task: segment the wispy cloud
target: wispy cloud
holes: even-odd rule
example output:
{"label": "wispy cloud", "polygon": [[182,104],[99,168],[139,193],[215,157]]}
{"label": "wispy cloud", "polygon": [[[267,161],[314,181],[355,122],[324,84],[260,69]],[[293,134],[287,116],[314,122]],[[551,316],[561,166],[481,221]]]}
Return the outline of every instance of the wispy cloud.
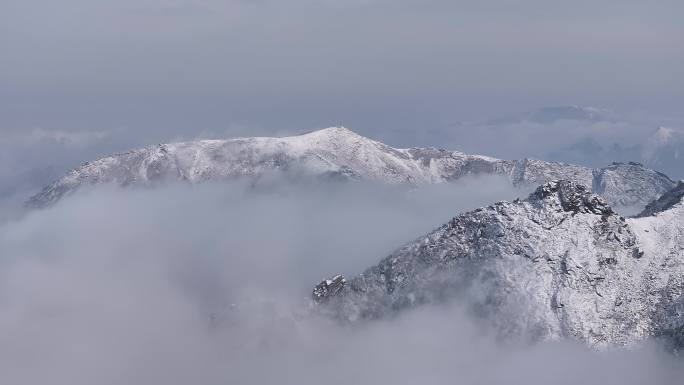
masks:
{"label": "wispy cloud", "polygon": [[34,146],[43,143],[50,142],[72,148],[81,148],[93,145],[109,136],[110,132],[104,131],[64,130],[60,129],[51,129],[36,128],[27,130],[15,130],[5,133],[0,139],[0,146],[6,146],[10,147],[19,146]]}

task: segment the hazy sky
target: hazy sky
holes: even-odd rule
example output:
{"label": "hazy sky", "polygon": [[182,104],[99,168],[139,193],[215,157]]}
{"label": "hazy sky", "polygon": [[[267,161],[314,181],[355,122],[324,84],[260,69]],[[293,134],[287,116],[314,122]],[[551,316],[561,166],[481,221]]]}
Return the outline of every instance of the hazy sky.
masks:
{"label": "hazy sky", "polygon": [[277,1],[265,0],[135,0],[103,1],[81,0],[47,1],[2,0],[0,8],[0,129],[48,129],[127,130],[140,141],[168,141],[176,135],[193,136],[204,132],[267,133],[343,124],[365,133],[442,127],[457,121],[496,116],[546,105],[570,104],[595,105],[621,111],[680,116],[684,98],[684,2],[672,0],[650,2],[626,0],[588,1],[522,0],[518,1],[308,0]]}
{"label": "hazy sky", "polygon": [[[291,134],[342,124],[361,134],[398,146],[434,146],[507,158],[544,157],[590,135],[601,135],[603,145],[633,145],[661,125],[682,127],[684,98],[684,2],[677,0],[650,2],[627,0],[588,1],[510,0],[493,1],[397,0],[129,0],[107,1],[79,0],[46,1],[0,0],[0,197],[36,189],[83,162],[136,147],[165,142],[203,138]],[[638,123],[548,127],[511,124],[493,132],[473,123],[548,106],[570,104],[608,108],[623,116],[637,117]],[[615,160],[640,160],[608,154],[583,163],[596,166]]]}

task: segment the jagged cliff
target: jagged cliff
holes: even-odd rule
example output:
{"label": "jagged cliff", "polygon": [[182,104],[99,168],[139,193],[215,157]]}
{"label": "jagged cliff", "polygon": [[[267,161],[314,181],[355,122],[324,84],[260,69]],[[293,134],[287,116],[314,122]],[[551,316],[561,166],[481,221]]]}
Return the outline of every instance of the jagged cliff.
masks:
{"label": "jagged cliff", "polygon": [[431,233],[404,246],[358,276],[343,282],[343,287],[313,295],[321,310],[343,320],[350,321],[388,317],[399,311],[423,304],[455,299],[463,300],[478,315],[489,322],[504,337],[520,337],[538,340],[569,338],[578,340],[596,348],[618,345],[630,345],[652,336],[666,336],[676,343],[683,341],[684,315],[684,205],[680,200],[652,217],[627,219],[619,215],[600,197],[590,193],[588,188],[568,180],[545,183],[525,200],[498,203],[456,217]]}

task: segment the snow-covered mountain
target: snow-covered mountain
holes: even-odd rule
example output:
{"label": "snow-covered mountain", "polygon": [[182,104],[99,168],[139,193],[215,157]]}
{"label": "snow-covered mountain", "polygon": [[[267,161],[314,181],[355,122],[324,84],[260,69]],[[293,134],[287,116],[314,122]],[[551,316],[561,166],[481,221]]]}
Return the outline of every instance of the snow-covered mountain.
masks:
{"label": "snow-covered mountain", "polygon": [[663,197],[669,202],[651,211],[647,217],[626,219],[618,214],[600,197],[590,193],[587,187],[565,180],[546,183],[524,200],[502,202],[457,216],[445,225],[397,250],[377,264],[349,281],[337,276],[318,285],[313,293],[320,310],[343,320],[354,321],[387,317],[405,308],[459,298],[467,303],[474,312],[490,323],[504,337],[520,336],[534,340],[576,339],[595,348],[631,345],[651,336],[669,337],[670,341],[684,348],[684,205],[680,187]]}
{"label": "snow-covered mountain", "polygon": [[196,183],[208,180],[228,180],[242,177],[259,178],[274,172],[329,178],[367,180],[385,183],[417,185],[452,181],[467,175],[493,174],[506,176],[514,186],[532,187],[550,180],[567,179],[590,186],[612,204],[619,206],[635,206],[641,208],[673,187],[675,183],[666,176],[635,163],[623,164],[616,163],[604,168],[596,169],[560,163],[529,159],[517,160],[505,160],[433,148],[398,149],[359,135],[343,127],[332,127],[297,136],[277,138],[267,137],[241,138],[225,140],[208,140],[158,145],[130,151],[87,163],[58,180],[30,199],[29,204],[35,207],[44,207],[85,186],[106,183],[113,183],[121,186],[154,184],[166,180],[179,180]]}

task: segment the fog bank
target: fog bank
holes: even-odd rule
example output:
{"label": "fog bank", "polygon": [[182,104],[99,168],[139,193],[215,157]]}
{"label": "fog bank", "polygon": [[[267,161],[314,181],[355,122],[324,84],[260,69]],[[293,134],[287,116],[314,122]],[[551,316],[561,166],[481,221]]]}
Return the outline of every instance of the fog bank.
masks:
{"label": "fog bank", "polygon": [[356,274],[393,250],[443,222],[458,212],[519,194],[498,178],[481,178],[409,192],[362,184],[312,184],[257,190],[245,185],[210,184],[124,191],[108,185],[74,195],[48,210],[34,211],[0,226],[0,370],[4,382],[21,385],[43,383],[76,385],[123,384],[315,384],[372,384],[456,383],[461,384],[672,384],[684,374],[682,363],[648,346],[628,352],[593,353],[567,342],[534,346],[499,345],[483,326],[457,305],[427,306],[394,319],[349,327],[340,325],[311,313],[310,290],[317,281],[333,273]]}

